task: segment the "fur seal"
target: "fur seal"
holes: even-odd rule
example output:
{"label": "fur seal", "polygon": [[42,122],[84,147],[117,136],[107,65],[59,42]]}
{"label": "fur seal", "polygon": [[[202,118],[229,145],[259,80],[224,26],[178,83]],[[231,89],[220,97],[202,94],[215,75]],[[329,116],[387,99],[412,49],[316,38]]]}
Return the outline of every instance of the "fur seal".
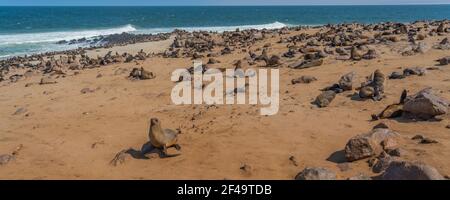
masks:
{"label": "fur seal", "polygon": [[325,91],[319,95],[313,103],[321,108],[327,107],[335,98],[336,97],[336,93],[334,91],[328,90],[329,91]]}
{"label": "fur seal", "polygon": [[405,99],[406,99],[408,95],[407,90],[404,90],[401,95],[400,100],[398,104],[393,104],[386,107],[380,114],[376,115],[372,115],[372,120],[377,121],[375,120],[384,119],[394,118],[402,116],[403,112],[403,104],[405,103]]}
{"label": "fur seal", "polygon": [[381,71],[377,69],[374,73],[371,80],[370,80],[366,83],[363,84],[360,90],[359,96],[364,99],[367,98],[371,98],[376,101],[378,101],[382,100],[384,91],[385,76]]}
{"label": "fur seal", "polygon": [[162,150],[164,157],[174,157],[179,155],[180,154],[174,155],[170,155],[167,153],[167,149],[173,147],[177,149],[178,151],[182,149],[181,148],[177,143],[177,137],[179,133],[170,129],[162,129],[160,120],[156,118],[152,118],[150,121],[149,136],[150,142],[152,145],[154,147]]}

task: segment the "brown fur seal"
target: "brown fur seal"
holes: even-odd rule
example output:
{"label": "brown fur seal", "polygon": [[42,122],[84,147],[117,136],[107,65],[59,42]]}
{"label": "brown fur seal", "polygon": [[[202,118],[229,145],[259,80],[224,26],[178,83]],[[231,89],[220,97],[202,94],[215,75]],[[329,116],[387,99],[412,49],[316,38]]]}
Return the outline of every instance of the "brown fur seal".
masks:
{"label": "brown fur seal", "polygon": [[375,120],[384,119],[394,118],[402,116],[403,112],[403,104],[404,104],[408,94],[407,95],[407,90],[404,90],[401,95],[400,100],[398,104],[393,104],[386,107],[380,114],[376,115],[372,115],[372,120],[377,121]]}
{"label": "brown fur seal", "polygon": [[150,122],[149,136],[151,145],[156,148],[161,149],[165,157],[170,157],[179,156],[177,155],[170,155],[167,153],[167,149],[173,147],[179,150],[181,149],[180,145],[177,144],[177,137],[179,133],[175,131],[168,129],[162,129],[160,120],[155,118],[152,118]]}
{"label": "brown fur seal", "polygon": [[364,99],[367,98],[372,98],[373,100],[378,101],[382,100],[384,92],[385,75],[379,70],[377,69],[374,73],[371,78],[367,83],[363,83],[363,85],[360,90],[359,96]]}

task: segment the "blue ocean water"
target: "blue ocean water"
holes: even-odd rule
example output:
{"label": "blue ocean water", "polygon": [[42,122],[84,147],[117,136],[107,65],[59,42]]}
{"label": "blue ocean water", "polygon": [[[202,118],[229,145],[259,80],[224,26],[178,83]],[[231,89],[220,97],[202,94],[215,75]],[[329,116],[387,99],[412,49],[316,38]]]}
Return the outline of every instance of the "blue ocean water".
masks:
{"label": "blue ocean water", "polygon": [[213,6],[203,7],[199,6],[195,7],[0,7],[0,58],[5,57],[49,51],[77,48],[80,44],[74,45],[57,45],[56,41],[86,38],[123,32],[136,33],[152,33],[169,32],[177,28],[184,29],[189,31],[200,30],[223,31],[227,30],[255,28],[259,29],[266,28],[280,28],[285,26],[306,25],[318,25],[332,23],[341,23],[352,22],[371,23],[392,21],[399,22],[412,22],[418,20],[433,20],[450,19],[450,5],[418,5],[396,6],[388,6],[237,6],[217,7]]}

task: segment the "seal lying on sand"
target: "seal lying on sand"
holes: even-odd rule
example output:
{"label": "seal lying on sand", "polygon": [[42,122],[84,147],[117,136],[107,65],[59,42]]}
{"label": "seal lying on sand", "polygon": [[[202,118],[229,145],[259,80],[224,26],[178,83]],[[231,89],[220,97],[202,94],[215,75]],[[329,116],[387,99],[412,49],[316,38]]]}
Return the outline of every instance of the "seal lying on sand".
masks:
{"label": "seal lying on sand", "polygon": [[159,119],[153,118],[150,120],[150,125],[149,134],[150,142],[152,145],[154,147],[162,150],[164,157],[174,157],[179,155],[180,154],[174,155],[170,155],[167,153],[167,149],[173,147],[177,149],[178,151],[182,149],[181,148],[177,143],[177,137],[179,133],[175,131],[168,129],[162,129],[161,127],[161,123]]}
{"label": "seal lying on sand", "polygon": [[387,119],[401,117],[403,113],[403,106],[408,95],[407,90],[404,90],[400,98],[400,102],[399,103],[390,105],[385,108],[380,114],[376,115],[372,115],[372,120],[377,121],[375,120],[383,119]]}

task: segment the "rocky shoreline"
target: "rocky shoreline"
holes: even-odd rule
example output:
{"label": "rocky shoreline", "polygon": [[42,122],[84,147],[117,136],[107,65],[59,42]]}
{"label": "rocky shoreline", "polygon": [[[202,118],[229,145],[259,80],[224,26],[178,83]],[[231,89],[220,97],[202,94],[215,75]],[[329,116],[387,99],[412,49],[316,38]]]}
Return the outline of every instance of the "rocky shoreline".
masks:
{"label": "rocky shoreline", "polygon": [[[257,55],[253,52],[246,50],[257,42],[276,34],[282,36],[292,31],[297,31],[309,28],[297,27],[269,30],[237,30],[233,32],[216,33],[203,31],[190,33],[185,31],[177,30],[171,33],[153,35],[149,34],[141,34],[137,35],[125,33],[105,36],[95,39],[94,43],[102,42],[102,45],[65,51],[49,52],[31,56],[15,57],[0,61],[0,80],[17,80],[8,76],[9,71],[19,68],[24,68],[32,70],[38,70],[48,73],[59,68],[74,70],[97,67],[136,60],[145,60],[147,53],[141,52],[136,55],[131,55],[127,53],[120,55],[110,52],[102,57],[92,58],[85,55],[87,50],[94,50],[100,48],[108,48],[146,42],[167,40],[171,35],[175,35],[175,40],[170,49],[159,55],[165,58],[181,58],[190,57],[195,60],[207,56],[214,63],[214,57],[229,54],[238,49],[248,53],[246,60],[250,65],[254,65],[259,61],[264,61],[267,67],[279,66],[282,58],[293,58],[297,55],[302,55],[304,59],[288,66],[297,69],[321,66],[323,58],[334,55],[336,60],[351,60],[355,61],[375,59],[378,55],[376,49],[368,49],[368,45],[397,43],[401,40],[406,40],[411,44],[399,52],[404,56],[409,56],[425,52],[431,48],[442,49],[450,49],[450,43],[447,37],[438,44],[432,47],[422,42],[425,38],[446,34],[449,30],[447,21],[433,21],[431,22],[415,22],[410,24],[394,23],[385,23],[365,25],[361,24],[350,24],[328,25],[320,27],[313,27],[328,30],[314,35],[302,34],[284,38],[282,37],[278,43],[286,44],[288,51],[282,55],[268,55],[264,50],[261,55]],[[71,43],[86,42],[87,38],[76,41],[61,41],[57,43]],[[442,58],[439,63],[446,64],[448,59]],[[221,48],[220,52],[211,52],[215,48]],[[298,43],[307,43],[299,47]],[[268,43],[265,48],[271,47]],[[415,25],[423,23],[420,27]]]}

